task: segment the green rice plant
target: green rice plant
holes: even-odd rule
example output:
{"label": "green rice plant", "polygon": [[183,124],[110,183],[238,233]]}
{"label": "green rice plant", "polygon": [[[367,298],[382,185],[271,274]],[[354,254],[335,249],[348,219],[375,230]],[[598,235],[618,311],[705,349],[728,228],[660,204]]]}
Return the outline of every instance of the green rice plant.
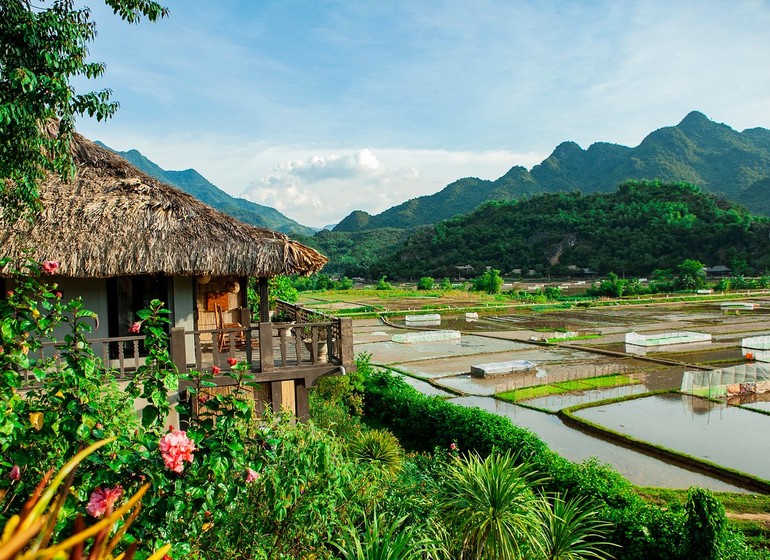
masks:
{"label": "green rice plant", "polygon": [[498,393],[497,397],[507,402],[518,402],[553,395],[561,394],[573,391],[580,391],[637,384],[641,382],[638,379],[620,374],[611,374],[590,378],[571,380],[544,385],[540,385]]}

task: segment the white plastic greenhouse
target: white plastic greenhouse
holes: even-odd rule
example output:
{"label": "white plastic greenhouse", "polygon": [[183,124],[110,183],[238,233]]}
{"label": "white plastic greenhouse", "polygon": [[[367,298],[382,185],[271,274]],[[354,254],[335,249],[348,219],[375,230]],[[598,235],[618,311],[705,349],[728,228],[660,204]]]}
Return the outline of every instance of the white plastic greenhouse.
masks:
{"label": "white plastic greenhouse", "polygon": [[689,331],[672,331],[674,332],[656,333],[646,335],[630,332],[625,334],[625,343],[629,345],[642,346],[658,346],[689,343],[704,342],[712,341],[712,335],[707,333],[701,333]]}
{"label": "white plastic greenhouse", "polygon": [[747,358],[763,362],[770,362],[770,335],[765,335],[763,336],[752,337],[742,339],[741,343],[743,356]]}
{"label": "white plastic greenhouse", "polygon": [[685,393],[700,396],[716,398],[750,394],[757,394],[770,392],[770,364],[756,363],[750,363],[742,365],[708,371],[685,371],[682,378],[681,391]]}

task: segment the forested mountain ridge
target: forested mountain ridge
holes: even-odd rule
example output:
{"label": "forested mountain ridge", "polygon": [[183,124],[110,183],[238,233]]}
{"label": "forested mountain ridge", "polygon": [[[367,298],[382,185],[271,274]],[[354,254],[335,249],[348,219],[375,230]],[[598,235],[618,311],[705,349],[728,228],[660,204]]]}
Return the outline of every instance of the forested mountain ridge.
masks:
{"label": "forested mountain ridge", "polygon": [[98,143],[104,147],[113,151],[147,174],[167,184],[177,187],[212,207],[245,223],[294,235],[313,235],[316,230],[305,226],[289,218],[271,207],[260,205],[244,199],[233,197],[215,186],[194,169],[179,171],[165,170],[147,158],[137,150],[133,149],[125,152],[113,150],[104,144]]}
{"label": "forested mountain ridge", "polygon": [[529,171],[518,165],[494,182],[471,177],[455,181],[437,194],[415,198],[374,216],[358,211],[341,221],[334,231],[353,231],[383,227],[411,228],[431,224],[471,211],[487,200],[516,199],[542,193],[580,191],[585,193],[610,192],[626,180],[660,179],[666,181],[684,181],[698,185],[705,191],[722,194],[736,202],[744,204],[757,213],[770,213],[770,184],[765,181],[770,177],[770,129],[754,128],[738,132],[724,124],[713,122],[700,112],[692,111],[678,125],[659,129],[651,133],[635,148],[601,142],[593,144],[585,150],[573,142],[564,142],[555,148],[552,154]]}
{"label": "forested mountain ridge", "polygon": [[464,276],[474,276],[493,266],[505,274],[532,269],[543,275],[573,274],[576,269],[588,269],[603,274],[611,271],[625,275],[649,275],[653,270],[674,268],[686,258],[696,259],[710,265],[720,264],[760,273],[770,267],[770,247],[767,242],[770,231],[770,218],[753,216],[744,208],[716,195],[704,193],[696,186],[684,183],[636,182],[623,183],[614,193],[549,193],[521,201],[489,202],[466,216],[459,216],[424,229],[410,236],[400,250],[372,265],[372,276],[388,275],[393,278],[413,278],[422,276],[455,277],[468,265],[473,269]]}

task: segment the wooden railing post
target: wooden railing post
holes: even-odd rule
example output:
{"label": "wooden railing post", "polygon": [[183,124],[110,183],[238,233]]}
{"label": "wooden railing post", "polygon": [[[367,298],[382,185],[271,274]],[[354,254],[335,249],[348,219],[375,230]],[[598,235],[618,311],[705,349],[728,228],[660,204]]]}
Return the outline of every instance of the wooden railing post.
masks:
{"label": "wooden railing post", "polygon": [[246,360],[248,364],[253,365],[253,345],[252,341],[253,333],[250,328],[251,326],[251,310],[247,307],[241,307],[240,310],[239,323],[246,328],[245,332],[243,333],[243,337],[245,348]]}
{"label": "wooden railing post", "polygon": [[273,338],[272,323],[268,322],[259,322],[259,344],[260,366],[260,371],[263,373],[275,371],[275,366],[273,354]]}
{"label": "wooden railing post", "polygon": [[187,372],[186,343],[185,331],[184,327],[172,327],[170,339],[170,352],[171,358],[179,373],[182,374]]}

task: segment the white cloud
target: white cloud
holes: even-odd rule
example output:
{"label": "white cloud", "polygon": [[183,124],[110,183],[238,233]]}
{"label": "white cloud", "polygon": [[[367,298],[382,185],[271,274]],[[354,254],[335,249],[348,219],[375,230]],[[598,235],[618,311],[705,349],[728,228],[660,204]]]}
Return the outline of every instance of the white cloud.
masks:
{"label": "white cloud", "polygon": [[540,154],[519,155],[506,152],[486,152],[482,153],[429,150],[380,149],[359,149],[346,153],[316,154],[303,159],[282,161],[275,165],[271,172],[251,182],[241,194],[244,198],[273,207],[307,225],[320,226],[339,221],[353,210],[363,210],[375,214],[415,197],[435,193],[454,180],[467,176],[496,179],[517,163],[530,167],[544,158]]}
{"label": "white cloud", "polygon": [[[298,177],[311,182],[334,179],[344,180],[357,178],[362,179],[372,177],[384,172],[384,167],[369,149],[363,149],[350,154],[341,155],[335,154],[324,156],[315,155],[305,160],[280,162],[275,170],[282,175]],[[261,179],[269,181],[275,177]]]}

